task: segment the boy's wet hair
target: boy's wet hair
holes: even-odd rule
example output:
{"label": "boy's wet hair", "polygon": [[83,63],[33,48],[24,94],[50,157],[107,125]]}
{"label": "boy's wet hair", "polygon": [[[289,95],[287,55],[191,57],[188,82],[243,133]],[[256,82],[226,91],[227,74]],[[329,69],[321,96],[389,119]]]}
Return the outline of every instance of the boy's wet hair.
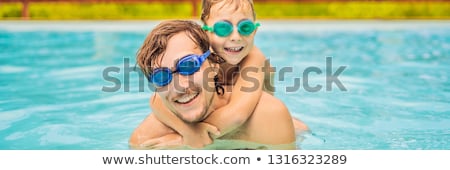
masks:
{"label": "boy's wet hair", "polygon": [[202,0],[202,8],[201,19],[205,25],[206,23],[206,21],[209,17],[211,13],[211,7],[218,3],[225,1],[221,7],[218,9],[223,8],[223,7],[226,3],[228,5],[232,4],[235,5],[235,10],[236,10],[250,6],[253,16],[253,19],[256,20],[256,14],[254,9],[253,0]]}
{"label": "boy's wet hair", "polygon": [[[206,33],[202,30],[200,25],[192,21],[182,20],[171,20],[167,21],[163,21],[152,30],[147,37],[144,42],[142,46],[137,53],[136,61],[142,71],[146,77],[151,73],[152,73],[153,69],[159,67],[162,59],[162,57],[158,57],[165,53],[169,39],[175,35],[181,32],[185,32],[192,41],[204,52],[208,50],[210,45],[208,37]],[[155,61],[159,58],[159,61]]]}

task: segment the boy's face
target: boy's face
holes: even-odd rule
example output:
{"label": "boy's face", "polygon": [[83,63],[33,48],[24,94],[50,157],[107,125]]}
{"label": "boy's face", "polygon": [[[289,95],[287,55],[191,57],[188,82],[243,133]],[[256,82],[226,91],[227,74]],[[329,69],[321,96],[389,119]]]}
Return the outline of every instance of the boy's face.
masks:
{"label": "boy's face", "polygon": [[[189,76],[181,75],[178,73],[174,73],[172,81],[167,85],[162,87],[158,87],[157,92],[161,97],[166,107],[181,119],[186,122],[197,122],[203,120],[209,113],[208,109],[211,105],[212,100],[214,93],[212,90],[205,90],[207,88],[203,86],[214,87],[214,81],[207,81],[212,79],[214,73],[210,71],[206,74],[204,69],[211,70],[207,69],[209,65],[207,60],[201,66],[199,71]],[[176,62],[181,58],[190,54],[196,54],[198,55],[203,54],[202,50],[189,38],[185,32],[180,32],[169,39],[167,46],[166,51],[163,55],[158,57],[157,62],[162,56],[161,67],[167,67],[174,71],[176,66]]]}
{"label": "boy's face", "polygon": [[[237,24],[241,21],[247,19],[254,21],[253,14],[249,5],[241,6],[236,10],[236,4],[233,3],[229,4],[222,4],[227,2],[223,1],[216,4],[211,7],[210,15],[206,21],[207,26],[213,26],[216,22],[221,21],[228,21],[232,23],[234,28],[232,33],[225,37],[221,37],[212,32],[207,32],[212,47],[215,53],[216,53],[227,61],[227,63],[235,65],[239,64],[243,59],[244,57],[248,55],[254,43],[254,37],[256,30],[248,36],[244,36],[239,33],[237,29]],[[244,7],[248,6],[248,9]]]}

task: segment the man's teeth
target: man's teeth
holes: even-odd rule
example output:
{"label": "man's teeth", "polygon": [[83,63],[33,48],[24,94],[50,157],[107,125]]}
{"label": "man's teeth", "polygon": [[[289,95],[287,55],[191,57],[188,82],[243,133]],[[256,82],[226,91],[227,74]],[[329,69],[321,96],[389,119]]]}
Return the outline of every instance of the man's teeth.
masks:
{"label": "man's teeth", "polygon": [[224,48],[228,51],[235,52],[238,52],[242,50],[244,48],[242,47],[234,47],[230,48]]}
{"label": "man's teeth", "polygon": [[176,102],[184,104],[185,103],[187,103],[196,97],[198,93],[194,93],[192,94],[184,95],[184,96],[176,100]]}

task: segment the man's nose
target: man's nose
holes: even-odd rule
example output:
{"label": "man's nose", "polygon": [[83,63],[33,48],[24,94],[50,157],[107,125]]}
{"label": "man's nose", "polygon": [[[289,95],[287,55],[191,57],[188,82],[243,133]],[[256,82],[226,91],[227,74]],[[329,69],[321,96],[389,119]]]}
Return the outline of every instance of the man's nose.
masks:
{"label": "man's nose", "polygon": [[188,89],[190,85],[190,79],[192,79],[192,76],[186,76],[178,74],[174,76],[174,84],[173,82],[174,88],[175,90],[180,93],[184,93],[186,89]]}

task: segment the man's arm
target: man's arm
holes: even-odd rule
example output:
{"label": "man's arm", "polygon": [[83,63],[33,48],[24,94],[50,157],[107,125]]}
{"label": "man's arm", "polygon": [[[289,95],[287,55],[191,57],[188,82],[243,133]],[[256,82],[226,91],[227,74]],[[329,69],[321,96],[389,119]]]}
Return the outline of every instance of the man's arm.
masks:
{"label": "man's arm", "polygon": [[212,113],[205,121],[213,125],[218,128],[220,132],[221,132],[219,136],[212,136],[216,138],[220,137],[234,130],[239,127],[246,122],[253,112],[259,100],[262,93],[262,89],[264,78],[264,73],[262,72],[262,68],[264,65],[265,58],[263,54],[257,47],[253,47],[250,53],[242,62],[240,68],[240,75],[237,80],[236,84],[233,87],[229,103],[225,106],[220,108]]}

